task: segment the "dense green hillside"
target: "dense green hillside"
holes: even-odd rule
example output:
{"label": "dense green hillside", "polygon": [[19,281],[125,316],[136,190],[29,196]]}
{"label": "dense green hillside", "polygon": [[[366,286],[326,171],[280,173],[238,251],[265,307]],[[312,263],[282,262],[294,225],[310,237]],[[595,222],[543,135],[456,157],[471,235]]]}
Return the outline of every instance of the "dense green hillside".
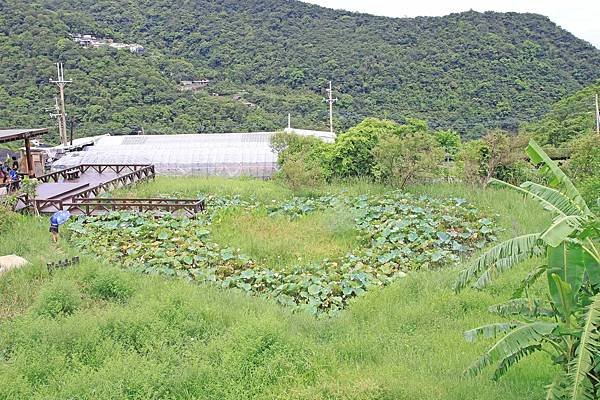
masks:
{"label": "dense green hillside", "polygon": [[[452,128],[473,136],[492,126],[515,129],[520,122],[542,116],[553,102],[576,91],[598,78],[600,51],[563,30],[541,15],[466,12],[447,16],[395,19],[331,10],[295,1],[269,0],[181,1],[175,8],[171,1],[41,0],[34,2],[0,0],[0,98],[0,125],[44,125],[50,123],[44,108],[51,106],[55,88],[46,80],[53,75],[52,62],[64,60],[68,77],[75,81],[68,89],[70,113],[80,118],[79,133],[129,130],[129,126],[142,125],[150,132],[194,132],[271,129],[283,126],[288,112],[294,114],[297,125],[323,129],[327,113],[321,98],[326,79],[334,79],[338,97],[336,125],[344,129],[370,114],[400,120],[408,116],[424,118],[433,127]],[[87,50],[70,41],[68,33],[89,33],[144,45],[146,53],[141,56],[110,49]],[[175,90],[179,79],[212,78],[211,88],[193,95]],[[245,101],[258,105],[250,108]]]}
{"label": "dense green hillside", "polygon": [[595,116],[595,105],[594,96],[600,93],[600,79],[594,83],[554,104],[549,112],[544,118],[537,122],[533,122],[524,126],[523,130],[534,133],[539,141],[558,146],[581,134],[592,132],[596,129]]}

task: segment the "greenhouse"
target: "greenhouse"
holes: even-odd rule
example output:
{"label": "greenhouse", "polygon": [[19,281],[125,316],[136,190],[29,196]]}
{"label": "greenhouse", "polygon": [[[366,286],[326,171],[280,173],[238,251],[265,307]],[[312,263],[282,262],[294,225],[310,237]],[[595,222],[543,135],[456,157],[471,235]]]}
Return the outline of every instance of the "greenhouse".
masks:
{"label": "greenhouse", "polygon": [[[97,139],[94,145],[87,147],[82,151],[68,153],[53,163],[53,170],[62,169],[84,164],[154,164],[157,174],[170,175],[181,175],[252,176],[264,178],[272,176],[277,167],[277,154],[270,148],[270,139],[274,132],[203,134],[114,136],[104,136]],[[293,130],[297,134],[305,136],[314,136],[326,141],[331,141],[335,138],[329,132]]]}

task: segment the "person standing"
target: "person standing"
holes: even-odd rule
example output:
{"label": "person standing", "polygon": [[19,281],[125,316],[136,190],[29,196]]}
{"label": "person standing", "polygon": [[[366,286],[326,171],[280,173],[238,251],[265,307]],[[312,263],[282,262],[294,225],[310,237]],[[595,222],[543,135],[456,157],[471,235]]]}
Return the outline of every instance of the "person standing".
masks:
{"label": "person standing", "polygon": [[50,226],[49,231],[52,235],[52,239],[55,244],[58,243],[59,235],[59,222],[56,214],[54,214],[50,219]]}
{"label": "person standing", "polygon": [[8,191],[15,191],[19,189],[19,177],[16,169],[9,168],[9,186],[10,190]]}

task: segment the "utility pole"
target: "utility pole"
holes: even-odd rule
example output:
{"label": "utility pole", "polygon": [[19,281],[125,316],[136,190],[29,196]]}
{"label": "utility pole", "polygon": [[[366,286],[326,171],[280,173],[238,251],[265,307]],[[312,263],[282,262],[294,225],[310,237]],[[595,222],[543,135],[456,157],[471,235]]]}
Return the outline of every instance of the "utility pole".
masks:
{"label": "utility pole", "polygon": [[73,141],[74,129],[77,124],[78,121],[76,117],[72,116],[71,116],[69,120],[70,139],[70,143],[71,147],[73,145]]}
{"label": "utility pole", "polygon": [[333,104],[339,100],[337,98],[333,98],[332,87],[332,81],[329,81],[329,87],[326,91],[328,96],[323,100],[329,104],[329,114],[330,132],[334,134],[333,125]]}
{"label": "utility pole", "polygon": [[595,96],[596,120],[596,133],[600,135],[600,111],[599,100],[599,96],[597,93]]}
{"label": "utility pole", "polygon": [[57,124],[59,129],[60,136],[62,139],[62,135],[61,130],[62,132],[61,117],[60,108],[58,103],[58,99],[55,95],[54,101],[55,99],[55,103],[54,108],[53,107],[54,112],[49,114],[50,118],[54,118],[57,120]]}
{"label": "utility pole", "polygon": [[55,83],[59,87],[60,101],[60,109],[59,132],[62,145],[66,146],[68,143],[67,132],[66,119],[65,106],[64,93],[64,89],[67,83],[71,83],[73,81],[68,81],[64,79],[64,71],[62,63],[57,63],[57,80],[50,79],[50,83]]}

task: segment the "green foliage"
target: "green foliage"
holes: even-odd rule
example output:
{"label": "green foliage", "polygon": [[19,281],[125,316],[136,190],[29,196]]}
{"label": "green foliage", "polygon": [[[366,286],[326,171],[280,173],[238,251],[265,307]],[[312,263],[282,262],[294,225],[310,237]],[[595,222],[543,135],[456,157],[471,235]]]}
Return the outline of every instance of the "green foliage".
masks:
{"label": "green foliage", "polygon": [[576,185],[589,206],[596,211],[600,211],[600,142],[597,134],[584,134],[571,143],[571,153],[570,158],[567,163],[566,168],[575,181]]}
{"label": "green foliage", "polygon": [[[526,151],[534,165],[542,164],[541,169],[553,187],[527,182],[518,187],[502,182],[498,182],[534,199],[554,215],[554,220],[543,232],[517,237],[496,246],[482,255],[468,268],[462,271],[454,287],[458,290],[477,277],[476,287],[487,285],[498,275],[509,270],[523,260],[545,254],[546,263],[530,272],[514,295],[514,302],[498,309],[509,313],[520,314],[526,321],[511,325],[504,329],[478,329],[473,332],[492,332],[487,336],[495,336],[504,331],[510,330],[466,371],[469,375],[477,375],[484,367],[497,363],[495,379],[505,374],[508,369],[522,358],[543,349],[552,355],[552,361],[562,367],[560,372],[548,390],[548,399],[595,399],[600,388],[600,359],[599,355],[600,297],[600,222],[597,216],[590,211],[582,197],[568,177],[547,155],[536,142],[531,141]],[[546,274],[548,306],[541,305],[538,299],[531,299],[528,307],[523,307],[523,299],[518,299],[542,274]],[[466,339],[474,337],[474,333],[468,332]],[[538,312],[540,307],[549,311]]]}
{"label": "green foliage", "polygon": [[577,138],[591,133],[595,131],[594,104],[594,96],[600,92],[600,79],[573,94],[564,98],[553,105],[549,111],[541,120],[533,122],[522,127],[523,131],[533,134],[535,138],[540,144],[544,145],[548,144],[557,147],[562,146]]}
{"label": "green foliage", "polygon": [[330,146],[317,138],[300,136],[292,133],[278,132],[271,139],[271,147],[278,155],[278,163],[281,167],[278,176],[281,177],[292,190],[296,191],[302,188],[311,187],[316,187],[324,183],[331,174],[329,170],[328,154]]}
{"label": "green foliage", "polygon": [[78,288],[70,282],[62,282],[58,281],[46,288],[42,291],[33,307],[38,315],[54,318],[62,316],[67,316],[72,314],[79,308],[81,301],[81,295]]}
{"label": "green foliage", "polygon": [[241,252],[235,242],[223,247],[213,241],[210,229],[211,220],[231,208],[243,207],[251,211],[257,210],[258,203],[223,198],[221,204],[210,202],[212,214],[196,219],[187,219],[170,216],[155,218],[149,215],[114,213],[86,219],[82,218],[69,226],[74,243],[83,251],[113,263],[147,273],[182,277],[227,288],[237,288],[249,293],[266,295],[280,303],[306,310],[314,314],[336,314],[347,305],[350,300],[373,288],[386,285],[411,270],[442,268],[450,263],[458,263],[462,257],[496,238],[492,221],[482,216],[479,211],[459,199],[436,200],[425,196],[417,197],[396,192],[376,196],[342,197],[325,196],[315,199],[294,199],[290,202],[267,205],[271,216],[282,215],[296,218],[319,209],[346,207],[356,212],[356,228],[361,236],[359,247],[336,259],[327,258],[312,264],[296,263],[269,269]]}
{"label": "green foliage", "polygon": [[336,174],[342,177],[364,177],[371,176],[373,167],[375,162],[373,154],[373,150],[381,138],[390,135],[399,135],[403,133],[402,127],[398,124],[392,121],[373,118],[368,118],[337,137],[332,153],[332,167]]}
{"label": "green foliage", "polygon": [[452,157],[457,154],[461,147],[461,139],[460,135],[456,132],[452,130],[439,130],[434,133],[435,138],[442,147],[448,157]]}
{"label": "green foliage", "polygon": [[[414,19],[386,18],[333,10],[299,2],[288,4],[273,0],[245,2],[230,0],[219,4],[206,0],[182,3],[175,8],[166,0],[145,4],[107,0],[45,0],[33,3],[20,0],[4,2],[1,27],[3,60],[0,64],[0,97],[7,99],[0,112],[0,125],[48,125],[46,109],[52,106],[57,87],[47,81],[54,75],[54,63],[63,60],[67,77],[75,82],[67,89],[67,112],[80,120],[75,129],[77,136],[104,133],[127,133],[135,126],[143,126],[147,133],[182,133],[273,130],[283,127],[286,113],[293,112],[296,126],[324,129],[327,118],[319,88],[325,88],[327,76],[343,82],[333,89],[339,94],[335,124],[341,131],[372,115],[403,122],[409,115],[427,121],[432,128],[453,129],[472,138],[491,128],[516,129],[519,123],[544,115],[552,101],[577,90],[597,79],[600,51],[558,27],[545,17],[531,14],[465,12],[442,17],[426,17]],[[144,56],[109,48],[83,49],[69,39],[68,33],[90,33],[128,43],[141,43],[146,49]],[[211,78],[209,88],[194,93],[177,91],[179,79]],[[323,48],[336,56],[323,62]]]}
{"label": "green foliage", "polygon": [[125,278],[123,274],[115,274],[114,272],[105,270],[97,270],[90,273],[85,279],[86,287],[86,291],[91,297],[109,301],[124,302],[132,296],[134,289],[129,281]]}
{"label": "green foliage", "polygon": [[466,142],[462,147],[457,156],[461,178],[466,182],[476,184],[484,184],[493,178],[504,180],[511,183],[518,183],[523,181],[530,177],[526,164],[523,162],[522,151],[525,147],[524,137],[514,137],[504,132],[498,131],[488,133],[483,139]]}
{"label": "green foliage", "polygon": [[278,175],[279,175],[292,190],[297,191],[303,188],[311,188],[318,187],[325,183],[325,172],[319,161],[309,158],[309,156],[303,153],[295,153],[288,156]]}
{"label": "green foliage", "polygon": [[388,135],[382,138],[372,151],[375,161],[372,169],[374,177],[401,189],[408,184],[423,183],[440,176],[440,165],[444,159],[444,152],[434,137],[425,131],[416,133],[409,133],[402,136]]}

